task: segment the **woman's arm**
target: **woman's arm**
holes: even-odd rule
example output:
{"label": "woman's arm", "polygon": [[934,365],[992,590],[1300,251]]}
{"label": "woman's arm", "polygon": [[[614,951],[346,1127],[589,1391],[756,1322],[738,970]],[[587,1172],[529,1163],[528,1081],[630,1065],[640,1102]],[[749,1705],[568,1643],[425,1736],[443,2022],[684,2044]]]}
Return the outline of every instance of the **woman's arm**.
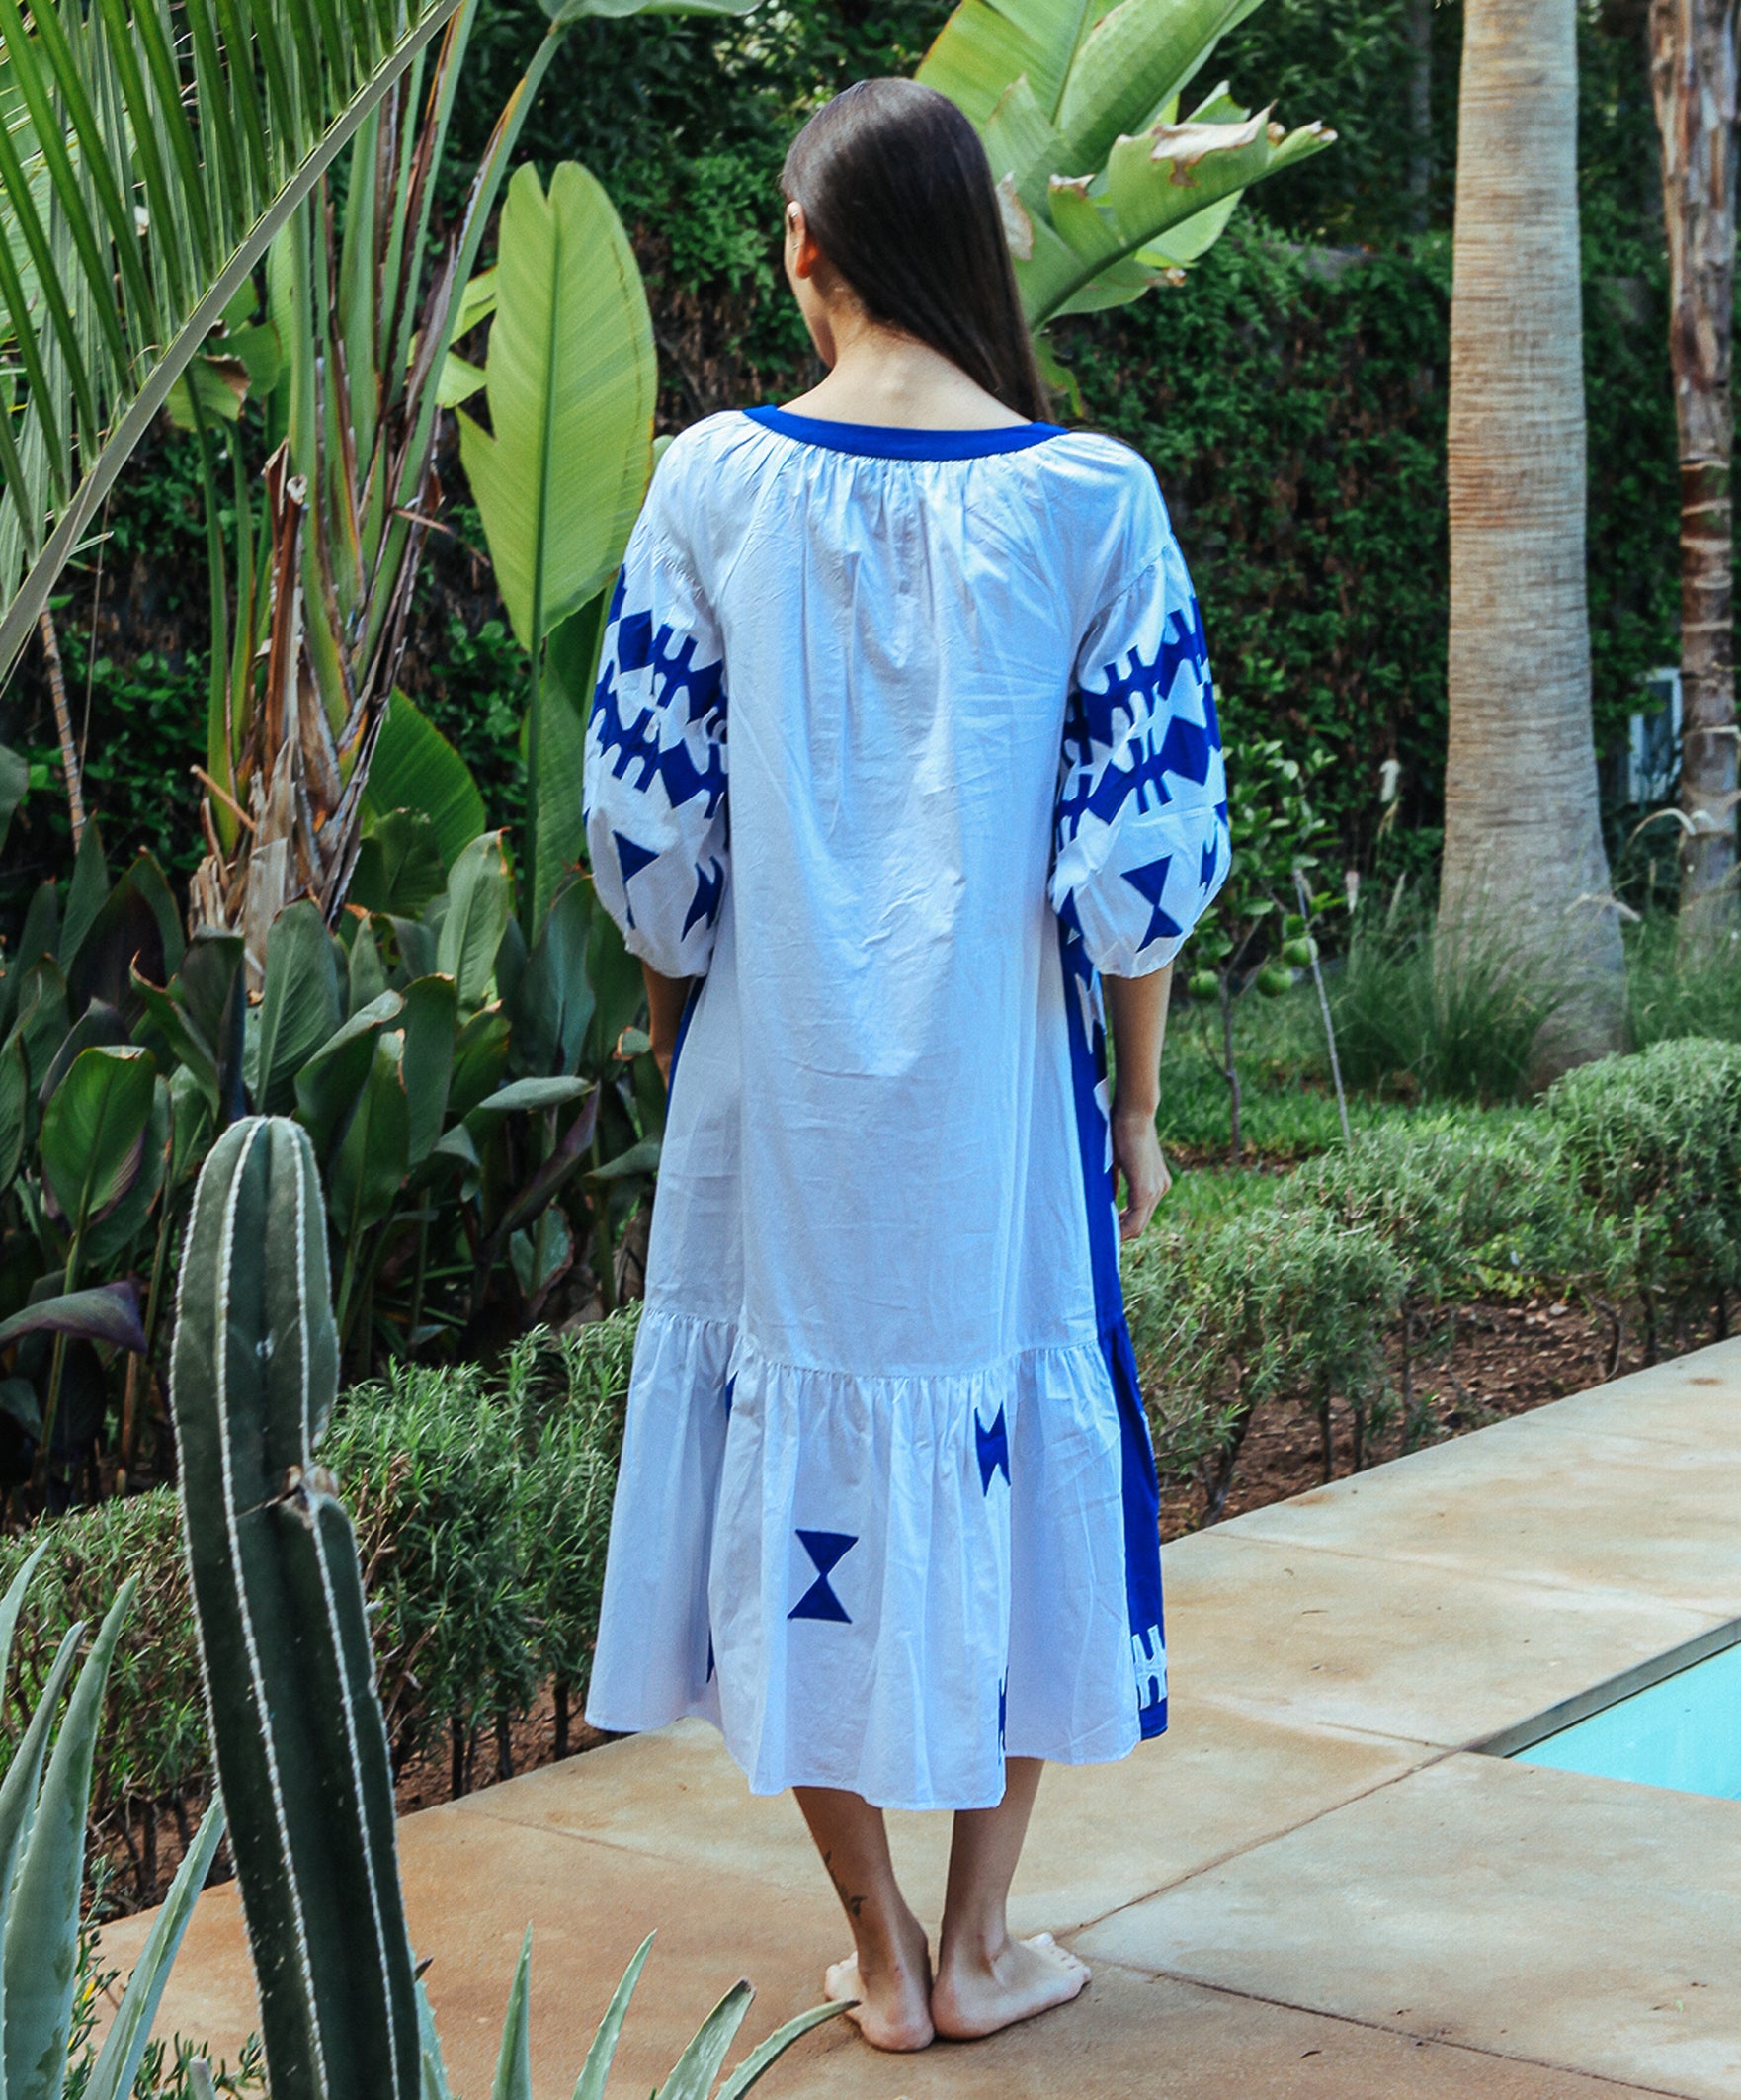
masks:
{"label": "woman's arm", "polygon": [[1124,1179],[1126,1202],[1119,1215],[1121,1239],[1132,1240],[1141,1233],[1172,1183],[1154,1127],[1159,1105],[1159,1075],[1173,973],[1171,962],[1158,971],[1136,978],[1103,977],[1103,982],[1114,1050],[1115,1072],[1112,1130],[1115,1166]]}
{"label": "woman's arm", "polygon": [[651,1050],[662,1077],[668,1085],[682,1016],[694,979],[665,977],[643,962],[642,966],[649,1010],[649,1032]]}

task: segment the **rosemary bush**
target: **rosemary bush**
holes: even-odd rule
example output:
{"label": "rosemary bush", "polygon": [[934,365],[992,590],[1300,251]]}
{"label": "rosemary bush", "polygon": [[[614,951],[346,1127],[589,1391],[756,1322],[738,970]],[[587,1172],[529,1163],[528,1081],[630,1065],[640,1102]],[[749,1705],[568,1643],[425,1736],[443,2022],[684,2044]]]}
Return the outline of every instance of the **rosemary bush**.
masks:
{"label": "rosemary bush", "polygon": [[1284,1185],[1277,1199],[1282,1208],[1321,1207],[1345,1226],[1370,1226],[1404,1265],[1410,1298],[1431,1302],[1489,1294],[1507,1297],[1544,1288],[1593,1294],[1628,1286],[1629,1267],[1623,1238],[1581,1197],[1553,1125],[1534,1115],[1465,1112],[1422,1116],[1367,1130],[1353,1150],[1329,1152],[1308,1163]]}
{"label": "rosemary bush", "polygon": [[[356,1387],[342,1399],[321,1456],[354,1504],[373,1622],[377,1670],[398,1765],[447,1730],[458,1753],[457,1784],[470,1784],[479,1729],[513,1721],[552,1679],[563,1698],[584,1696],[597,1621],[606,1544],[638,1305],[560,1337],[541,1330],[522,1338],[497,1367],[400,1369],[388,1383]],[[75,1619],[99,1619],[127,1575],[139,1576],[139,1595],[113,1667],[108,1715],[98,1740],[92,1815],[98,1840],[120,1835],[130,1851],[134,1901],[156,1895],[156,1821],[166,1811],[186,1825],[208,1788],[205,1712],[176,1497],[158,1489],[58,1519],[0,1545],[0,1587],[9,1582],[46,1529],[51,1545],[33,1585],[34,1608],[18,1628],[12,1707],[3,1717],[5,1738],[14,1743],[66,1627]]]}
{"label": "rosemary bush", "polygon": [[1716,1303],[1718,1332],[1727,1331],[1727,1296],[1741,1280],[1741,1046],[1700,1037],[1660,1042],[1635,1055],[1610,1057],[1567,1074],[1548,1091],[1544,1104],[1578,1192],[1621,1241],[1642,1302],[1647,1359],[1655,1361],[1661,1315],[1671,1309],[1679,1322],[1694,1305]]}
{"label": "rosemary bush", "polygon": [[1125,1267],[1126,1305],[1163,1475],[1196,1478],[1204,1490],[1208,1522],[1220,1516],[1245,1437],[1259,1405],[1280,1395],[1300,1394],[1320,1421],[1325,1479],[1332,1471],[1331,1406],[1340,1396],[1353,1416],[1355,1466],[1362,1466],[1369,1434],[1383,1426],[1391,1401],[1382,1339],[1400,1304],[1406,1281],[1405,1267],[1369,1225],[1344,1226],[1320,1210],[1247,1210],[1207,1229],[1155,1231],[1129,1251]]}

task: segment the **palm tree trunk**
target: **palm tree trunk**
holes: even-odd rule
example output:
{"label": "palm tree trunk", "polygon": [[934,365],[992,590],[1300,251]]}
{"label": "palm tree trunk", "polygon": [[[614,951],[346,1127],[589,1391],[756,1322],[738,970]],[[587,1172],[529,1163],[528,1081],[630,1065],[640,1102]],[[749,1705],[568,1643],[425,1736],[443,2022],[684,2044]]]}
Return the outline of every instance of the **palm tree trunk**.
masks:
{"label": "palm tree trunk", "polygon": [[1731,466],[1733,424],[1730,384],[1737,155],[1736,0],[1651,0],[1649,23],[1652,91],[1661,138],[1664,212],[1670,261],[1670,350],[1675,388],[1681,488],[1682,725],[1681,808],[1688,825],[1681,844],[1680,929],[1683,947],[1727,934],[1737,925],[1735,790],[1737,773],[1733,649]]}
{"label": "palm tree trunk", "polygon": [[1585,553],[1586,461],[1576,152],[1575,0],[1467,0],[1460,86],[1448,452],[1451,565],[1448,760],[1440,953],[1451,957],[1465,939],[1495,940],[1564,995],[1536,1050],[1540,1077],[1620,1046],[1623,1034],[1623,958],[1601,829],[1592,721]]}

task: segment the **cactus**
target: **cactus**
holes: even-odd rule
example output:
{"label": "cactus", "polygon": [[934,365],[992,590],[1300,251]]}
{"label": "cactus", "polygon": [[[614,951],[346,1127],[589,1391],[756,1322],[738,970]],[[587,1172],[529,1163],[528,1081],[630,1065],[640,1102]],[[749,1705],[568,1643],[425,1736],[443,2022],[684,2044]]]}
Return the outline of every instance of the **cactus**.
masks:
{"label": "cactus", "polygon": [[[433,2020],[414,1974],[398,1879],[386,1737],[374,1682],[353,1531],[312,1452],[336,1397],[337,1344],[326,1263],[326,1226],[314,1156],[306,1133],[286,1118],[255,1117],[230,1126],[202,1169],[185,1245],[171,1380],[185,1528],[212,1735],[255,1970],[272,2100],[451,2100]],[[664,2100],[706,2100],[753,1995],[740,1981],[704,2022],[660,2090]],[[532,2100],[528,2031],[530,1934],[514,1977],[494,2088],[498,2100]],[[601,2100],[619,2033],[650,1941],[631,1962],[589,2053],[576,2100]],[[845,2008],[829,2003],[789,2021],[745,2058],[715,2099],[740,2100],[797,2037]]]}
{"label": "cactus", "polygon": [[336,1396],[337,1343],[327,1274],[325,1218],[310,1139],[286,1118],[250,1118],[231,1126],[213,1148],[201,1174],[185,1245],[171,1382],[186,1535],[210,1722],[259,1992],[273,2100],[416,2100],[421,2086],[418,2006],[396,1864],[393,1794],[353,1532],[312,1452]]}

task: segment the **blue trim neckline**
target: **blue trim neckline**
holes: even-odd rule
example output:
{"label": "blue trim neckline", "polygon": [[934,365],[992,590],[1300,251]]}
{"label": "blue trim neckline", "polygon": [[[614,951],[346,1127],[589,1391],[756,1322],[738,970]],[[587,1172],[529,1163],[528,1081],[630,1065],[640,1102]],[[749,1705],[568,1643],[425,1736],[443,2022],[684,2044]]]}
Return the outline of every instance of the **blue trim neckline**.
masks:
{"label": "blue trim neckline", "polygon": [[771,404],[742,411],[762,426],[799,442],[859,456],[910,460],[958,460],[1024,450],[1065,432],[1063,426],[1040,422],[973,430],[945,430],[860,424],[797,415]]}

